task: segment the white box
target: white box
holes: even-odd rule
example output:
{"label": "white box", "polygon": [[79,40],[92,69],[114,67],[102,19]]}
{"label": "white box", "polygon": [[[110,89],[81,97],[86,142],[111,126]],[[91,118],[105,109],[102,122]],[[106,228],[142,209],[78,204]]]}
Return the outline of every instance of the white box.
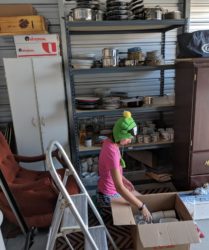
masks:
{"label": "white box", "polygon": [[209,195],[203,195],[185,194],[180,194],[180,197],[190,213],[194,220],[209,219]]}
{"label": "white box", "polygon": [[40,35],[24,35],[14,36],[14,38],[16,49],[17,57],[24,57],[43,56],[56,56],[60,55],[60,45],[59,38],[58,34],[42,34]]}

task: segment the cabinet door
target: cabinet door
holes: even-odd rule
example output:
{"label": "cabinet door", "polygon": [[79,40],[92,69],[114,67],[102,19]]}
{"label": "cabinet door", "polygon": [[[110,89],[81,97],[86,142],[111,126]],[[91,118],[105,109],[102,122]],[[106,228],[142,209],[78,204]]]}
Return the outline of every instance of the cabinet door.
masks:
{"label": "cabinet door", "polygon": [[17,146],[18,153],[24,155],[37,155],[42,154],[41,138],[37,107],[36,97],[34,85],[34,77],[31,59],[27,58],[21,58],[19,59],[13,58],[9,59],[4,59],[4,64],[8,91],[10,103],[15,134]]}
{"label": "cabinet door", "polygon": [[191,175],[196,175],[209,174],[209,150],[208,152],[204,152],[194,153],[192,154],[191,167]]}
{"label": "cabinet door", "polygon": [[193,151],[198,151],[209,150],[209,97],[209,65],[206,67],[198,68],[197,72],[196,91],[194,110],[194,118],[193,137]]}
{"label": "cabinet door", "polygon": [[41,132],[43,147],[44,152],[52,140],[56,140],[61,143],[64,147],[68,149],[68,135],[67,114],[65,104],[64,82],[62,71],[61,57],[57,56],[57,57],[32,58],[34,73],[35,78],[36,98],[37,96],[38,110],[41,126]]}

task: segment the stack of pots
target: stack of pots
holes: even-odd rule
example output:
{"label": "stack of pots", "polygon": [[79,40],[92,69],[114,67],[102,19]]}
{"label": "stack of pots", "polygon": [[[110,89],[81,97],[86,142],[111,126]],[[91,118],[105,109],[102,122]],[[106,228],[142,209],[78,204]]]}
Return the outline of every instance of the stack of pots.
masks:
{"label": "stack of pots", "polygon": [[102,55],[103,55],[102,59],[103,63],[103,67],[116,67],[118,64],[118,49],[112,48],[104,48],[102,51]]}

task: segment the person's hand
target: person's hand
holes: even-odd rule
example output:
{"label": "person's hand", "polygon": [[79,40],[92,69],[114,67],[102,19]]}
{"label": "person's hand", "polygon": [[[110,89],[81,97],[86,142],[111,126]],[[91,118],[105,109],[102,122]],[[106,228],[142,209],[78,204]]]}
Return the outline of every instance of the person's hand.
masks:
{"label": "person's hand", "polygon": [[147,205],[144,205],[142,211],[141,212],[143,216],[145,221],[147,222],[151,222],[152,220],[152,218],[151,214],[146,206]]}

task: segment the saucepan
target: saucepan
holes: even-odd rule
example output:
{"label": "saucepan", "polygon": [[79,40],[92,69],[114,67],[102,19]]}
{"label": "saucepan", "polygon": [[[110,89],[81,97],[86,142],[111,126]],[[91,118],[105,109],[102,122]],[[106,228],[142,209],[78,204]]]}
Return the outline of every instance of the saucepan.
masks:
{"label": "saucepan", "polygon": [[99,10],[94,10],[90,8],[77,8],[79,7],[72,9],[70,13],[69,14],[69,21],[99,21],[103,20],[103,11]]}
{"label": "saucepan", "polygon": [[94,18],[94,11],[90,8],[73,8],[70,13],[69,16],[69,20],[72,19],[75,21],[92,21]]}

